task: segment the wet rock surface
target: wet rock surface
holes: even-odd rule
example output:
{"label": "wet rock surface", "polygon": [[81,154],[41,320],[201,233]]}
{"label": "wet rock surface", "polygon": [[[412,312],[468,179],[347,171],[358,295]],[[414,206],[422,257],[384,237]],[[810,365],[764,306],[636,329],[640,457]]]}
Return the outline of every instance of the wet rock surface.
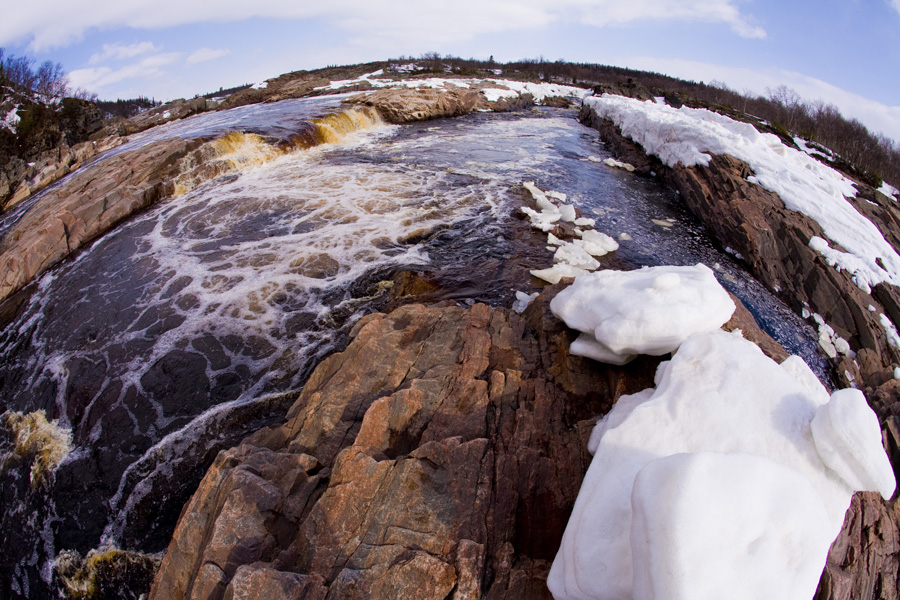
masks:
{"label": "wet rock surface", "polygon": [[171,140],[135,152],[127,153],[108,159],[93,169],[81,172],[45,196],[14,225],[0,243],[0,302],[5,299],[55,263],[94,239],[131,214],[150,205],[174,191],[172,181],[180,171],[178,161],[200,145],[199,141]]}
{"label": "wet rock surface", "polygon": [[[738,253],[754,275],[768,287],[778,293],[799,313],[805,307],[812,312],[821,314],[838,335],[849,341],[856,359],[839,355],[831,360],[838,387],[859,386],[881,421],[886,446],[896,472],[900,471],[900,456],[897,451],[898,425],[893,408],[900,399],[900,389],[893,377],[893,369],[900,361],[897,350],[889,345],[877,315],[884,313],[897,323],[898,290],[889,284],[880,284],[869,295],[856,286],[847,274],[832,268],[808,244],[811,236],[824,236],[817,223],[804,215],[787,209],[777,195],[745,180],[753,171],[743,162],[728,155],[714,155],[708,166],[666,168],[658,159],[646,155],[640,146],[626,137],[609,121],[601,119],[585,108],[581,120],[599,131],[603,140],[616,157],[635,166],[638,175],[658,175],[677,190],[685,203],[721,245]],[[856,494],[840,537],[834,544],[816,598],[820,600],[835,598],[896,599],[900,574],[900,528],[897,500],[886,502],[877,494]],[[885,232],[885,236],[896,248],[894,224],[899,214],[893,206],[883,201],[860,210]],[[855,201],[857,207],[868,204],[864,201]]]}
{"label": "wet rock surface", "polygon": [[650,386],[658,359],[641,359],[626,367],[606,367],[566,353],[573,335],[549,313],[545,293],[522,315],[478,304],[472,307],[407,305],[388,314],[372,314],[357,325],[349,348],[326,359],[315,371],[282,425],[257,432],[234,449],[221,453],[184,510],[151,593],[152,598],[386,598],[547,598],[546,577],[589,460],[585,442],[596,417],[606,412],[618,395]]}

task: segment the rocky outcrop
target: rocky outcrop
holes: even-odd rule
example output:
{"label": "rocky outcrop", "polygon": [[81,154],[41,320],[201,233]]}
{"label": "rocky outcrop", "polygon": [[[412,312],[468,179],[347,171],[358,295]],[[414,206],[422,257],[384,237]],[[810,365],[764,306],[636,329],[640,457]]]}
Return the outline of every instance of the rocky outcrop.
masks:
{"label": "rocky outcrop", "polygon": [[[745,179],[753,173],[746,163],[727,155],[714,156],[708,166],[699,165],[688,168],[678,165],[670,169],[653,157],[648,157],[636,143],[622,136],[611,122],[598,118],[588,109],[582,111],[583,120],[598,130],[615,156],[636,166],[636,172],[643,175],[657,174],[678,191],[683,201],[704,224],[721,246],[739,254],[755,276],[789,303],[799,313],[805,308],[820,315],[860,355],[856,361],[841,356],[833,360],[842,385],[863,385],[872,400],[876,388],[893,377],[893,367],[900,364],[900,354],[888,344],[878,315],[885,313],[891,316],[889,303],[890,291],[868,294],[855,285],[848,275],[826,264],[823,258],[808,245],[811,236],[825,237],[818,224],[803,214],[788,210],[777,195]],[[882,224],[891,222],[900,215],[891,206],[877,206]],[[874,406],[884,418],[884,406]]]}
{"label": "rocky outcrop", "polygon": [[359,95],[348,99],[348,103],[375,107],[383,118],[390,123],[400,124],[443,117],[453,117],[470,113],[478,108],[487,109],[487,102],[483,95],[476,91],[464,88],[459,88],[448,90],[440,90],[428,88],[385,88],[363,95]]}
{"label": "rocky outcrop", "polygon": [[0,144],[0,212],[7,210],[34,192],[57,180],[78,167],[97,153],[116,144],[106,141],[99,144],[86,141],[102,127],[102,116],[98,107],[93,103],[73,98],[64,98],[56,108],[24,99],[19,107],[20,117],[15,134],[4,130],[5,137]]}
{"label": "rocky outcrop", "polygon": [[[821,315],[856,351],[856,359],[841,355],[831,360],[840,386],[860,386],[881,421],[885,443],[896,472],[900,476],[900,385],[893,377],[893,367],[900,363],[898,352],[888,344],[878,314],[885,313],[896,323],[900,317],[900,295],[895,287],[881,283],[870,296],[857,287],[847,274],[831,267],[807,245],[811,236],[824,234],[818,224],[806,216],[786,209],[779,196],[745,180],[752,172],[746,164],[731,156],[713,156],[708,166],[668,168],[622,134],[610,121],[601,119],[588,110],[582,110],[582,120],[599,131],[608,148],[619,159],[635,165],[638,175],[658,175],[679,192],[681,198],[719,243],[740,255],[752,273],[800,312],[804,308]],[[900,512],[897,499],[887,503],[877,494],[857,494],[847,516],[843,532],[833,546],[816,596],[817,600],[861,598],[896,599],[900,572]],[[879,227],[887,228],[886,236],[893,244],[898,230],[893,225],[900,214],[886,201],[862,207]]]}
{"label": "rocky outcrop", "polygon": [[[11,228],[0,242],[0,303],[50,267],[101,235],[132,214],[176,193],[186,191],[203,182],[240,168],[240,163],[229,158],[232,153],[240,153],[247,143],[265,147],[263,141],[238,134],[233,134],[212,141],[173,139],[152,143],[139,149],[115,155],[75,174],[61,185],[46,194]],[[283,151],[272,148],[273,155]]]}
{"label": "rocky outcrop", "polygon": [[89,141],[70,146],[64,142],[58,148],[44,153],[31,162],[16,158],[11,159],[0,171],[0,199],[5,199],[0,212],[8,210],[34,193],[81,167],[98,154],[123,143],[125,139],[116,137],[109,137],[96,141]]}
{"label": "rocky outcrop", "polygon": [[595,417],[606,412],[617,395],[650,386],[657,359],[644,358],[626,367],[605,367],[566,353],[573,335],[549,314],[544,294],[522,316],[480,304],[472,307],[408,305],[387,314],[370,315],[357,325],[348,349],[325,360],[315,371],[282,425],[256,433],[236,448],[220,454],[184,510],[154,585],[150,598],[549,598],[545,580],[589,459],[585,445]]}

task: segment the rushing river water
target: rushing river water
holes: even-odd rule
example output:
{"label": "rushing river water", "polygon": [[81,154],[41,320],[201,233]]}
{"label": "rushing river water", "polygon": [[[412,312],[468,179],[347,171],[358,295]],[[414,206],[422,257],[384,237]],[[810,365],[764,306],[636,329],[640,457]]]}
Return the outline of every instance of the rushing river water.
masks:
{"label": "rushing river water", "polygon": [[[532,179],[542,188],[562,192],[609,235],[629,234],[614,258],[635,265],[706,263],[716,269],[723,284],[745,302],[773,336],[821,372],[813,331],[746,273],[732,257],[717,250],[674,195],[650,180],[586,160],[590,156],[608,157],[595,132],[578,124],[573,111],[538,109],[518,113],[482,114],[397,127],[374,123],[336,143],[284,155],[169,200],[133,218],[33,284],[33,295],[0,335],[0,408],[23,412],[42,410],[73,433],[72,449],[45,488],[28,485],[28,472],[0,471],[3,505],[0,597],[51,597],[51,562],[63,550],[87,551],[104,543],[154,553],[164,549],[181,508],[217,451],[234,444],[249,432],[281,418],[312,369],[325,354],[343,346],[349,328],[361,316],[384,305],[399,270],[421,271],[436,285],[435,298],[509,306],[515,291],[539,288],[526,269],[548,267],[552,259],[539,233],[527,231],[515,212],[527,199],[520,182]],[[307,126],[310,118],[337,106],[337,98],[287,101],[197,117],[137,136],[131,148],[169,135],[196,136],[234,129],[285,138]]]}

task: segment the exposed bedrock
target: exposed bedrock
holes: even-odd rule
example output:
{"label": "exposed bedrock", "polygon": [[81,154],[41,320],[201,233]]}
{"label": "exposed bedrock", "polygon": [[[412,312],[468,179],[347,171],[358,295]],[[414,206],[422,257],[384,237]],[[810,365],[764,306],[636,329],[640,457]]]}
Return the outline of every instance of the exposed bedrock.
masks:
{"label": "exposed bedrock", "polygon": [[[812,236],[825,237],[820,226],[807,216],[787,209],[777,195],[745,179],[753,173],[746,163],[728,155],[713,156],[709,166],[684,167],[680,165],[670,169],[653,157],[648,157],[640,146],[623,136],[610,121],[597,118],[588,108],[581,113],[584,122],[598,130],[611,152],[618,158],[635,166],[638,173],[648,175],[652,172],[663,177],[680,195],[683,201],[704,224],[720,245],[739,254],[754,275],[793,306],[798,313],[806,306],[811,312],[820,314],[839,336],[847,340],[858,355],[856,362],[840,355],[834,361],[840,385],[854,384],[864,388],[871,403],[875,400],[875,389],[893,379],[893,367],[900,364],[900,354],[889,345],[879,315],[883,312],[900,323],[900,293],[892,286],[883,283],[871,294],[864,293],[846,273],[831,267],[808,243]],[[877,217],[872,220],[885,231],[885,238],[892,242],[899,232],[893,224],[900,215],[885,202],[883,206],[867,205],[867,210]],[[890,414],[890,404],[873,406],[883,420]]]}
{"label": "exposed bedrock", "polygon": [[[806,302],[811,312],[819,313],[857,353],[856,360],[841,356],[833,360],[840,387],[854,383],[863,389],[882,425],[883,439],[896,474],[900,475],[900,380],[893,379],[893,367],[899,363],[897,350],[889,346],[878,315],[883,312],[896,323],[900,321],[900,291],[888,284],[877,285],[870,296],[857,287],[848,275],[828,265],[808,244],[811,235],[823,235],[818,224],[806,216],[786,209],[779,196],[745,180],[752,173],[747,164],[731,156],[713,156],[709,166],[667,168],[630,139],[624,138],[611,121],[599,119],[587,109],[582,111],[582,120],[599,131],[609,150],[619,159],[633,164],[639,174],[662,176],[722,246],[739,253],[753,274],[800,311]],[[895,599],[900,597],[900,508],[896,499],[887,503],[877,494],[857,494],[847,515],[843,531],[833,547],[815,600],[860,598]],[[897,248],[897,210],[877,198],[876,204],[857,202]]]}
{"label": "exposed bedrock", "polygon": [[384,119],[391,123],[400,124],[437,118],[461,116],[479,110],[495,110],[500,111],[521,108],[531,105],[531,97],[502,98],[495,102],[489,102],[479,90],[464,88],[447,89],[415,88],[383,88],[370,93],[354,96],[346,101],[352,104],[360,104],[376,108]]}
{"label": "exposed bedrock", "polygon": [[522,315],[481,305],[471,307],[408,305],[389,313],[369,316],[355,328],[353,341],[344,352],[329,357],[316,369],[283,425],[258,432],[233,449],[221,453],[186,506],[153,587],[151,598],[547,598],[546,577],[589,461],[586,442],[595,418],[608,410],[616,396],[650,386],[658,359],[644,358],[626,367],[607,367],[566,353],[573,335],[549,313],[544,294]]}
{"label": "exposed bedrock", "polygon": [[177,186],[187,187],[212,178],[234,168],[230,162],[213,160],[224,152],[221,146],[201,140],[172,139],[151,144],[143,148],[113,156],[90,168],[76,173],[62,184],[42,197],[8,232],[0,243],[0,303],[57,262],[98,237],[131,215],[174,193]]}

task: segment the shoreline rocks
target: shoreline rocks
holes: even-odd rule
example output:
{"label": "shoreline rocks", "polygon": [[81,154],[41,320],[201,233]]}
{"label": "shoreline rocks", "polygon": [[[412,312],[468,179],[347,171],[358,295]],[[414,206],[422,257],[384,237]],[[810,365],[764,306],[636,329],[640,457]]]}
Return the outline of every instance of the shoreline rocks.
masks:
{"label": "shoreline rocks", "polygon": [[607,411],[616,396],[649,386],[658,359],[643,358],[625,368],[601,366],[566,352],[574,336],[550,315],[544,294],[522,315],[481,305],[471,307],[407,305],[387,315],[373,314],[357,324],[349,348],[326,359],[314,372],[283,425],[258,432],[232,450],[221,453],[184,510],[151,593],[151,598],[263,598],[373,597],[446,598],[550,598],[545,579],[589,460],[586,441],[596,416]]}
{"label": "shoreline rocks", "polygon": [[[682,200],[702,222],[721,246],[736,251],[756,277],[800,312],[805,309],[822,315],[827,323],[856,350],[856,359],[839,355],[831,361],[842,387],[859,386],[881,422],[884,442],[896,474],[900,473],[900,406],[900,389],[893,378],[893,369],[900,360],[897,349],[890,346],[877,316],[881,311],[893,319],[900,315],[896,308],[897,289],[882,283],[870,296],[858,288],[847,274],[830,266],[809,245],[810,236],[822,234],[819,225],[803,214],[787,210],[778,196],[745,179],[752,172],[745,163],[731,156],[713,156],[708,166],[668,168],[630,139],[625,138],[614,124],[583,107],[581,121],[599,131],[609,150],[619,159],[634,165],[637,175],[658,176],[678,192]],[[886,502],[876,494],[857,494],[847,515],[842,533],[833,546],[815,600],[860,598],[897,599],[900,576],[900,522],[897,498]],[[865,210],[877,212],[876,224],[892,223],[898,214],[895,207],[878,205]]]}

